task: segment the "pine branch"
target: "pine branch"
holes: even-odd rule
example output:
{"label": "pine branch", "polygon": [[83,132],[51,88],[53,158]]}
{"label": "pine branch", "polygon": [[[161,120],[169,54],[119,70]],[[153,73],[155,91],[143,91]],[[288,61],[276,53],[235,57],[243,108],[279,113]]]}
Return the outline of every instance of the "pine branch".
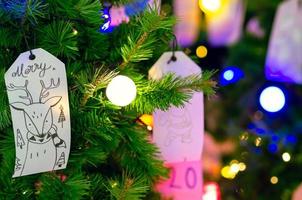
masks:
{"label": "pine branch", "polygon": [[102,68],[97,69],[92,79],[92,80],[87,81],[85,85],[84,84],[85,89],[84,91],[85,93],[81,102],[81,106],[85,106],[89,98],[90,98],[99,90],[106,87],[108,84],[112,79],[114,77],[118,74],[116,71],[112,71],[104,70],[104,67],[100,67]]}
{"label": "pine branch", "polygon": [[38,199],[44,200],[45,199],[51,200],[62,199],[69,199],[78,200],[83,199],[83,197],[89,195],[88,190],[90,186],[90,184],[86,179],[83,174],[79,171],[75,171],[77,172],[73,172],[73,174],[69,175],[65,181],[63,181],[55,174],[49,173],[45,174],[41,177],[40,182],[42,183],[41,187],[38,192],[39,194]]}
{"label": "pine branch", "polygon": [[154,37],[153,32],[160,30],[164,30],[169,31],[175,22],[173,18],[169,18],[158,14],[158,11],[154,9],[155,10],[150,10],[146,11],[141,18],[137,18],[137,22],[135,28],[139,30],[139,34],[138,38],[135,34],[129,34],[128,38],[128,43],[124,44],[121,48],[121,52],[123,60],[123,62],[117,66],[121,69],[123,69],[132,62],[138,62],[150,59],[153,54],[154,48],[153,44],[157,41],[157,37]]}
{"label": "pine branch", "polygon": [[114,199],[119,200],[139,200],[146,196],[147,191],[148,192],[149,188],[145,181],[144,177],[142,176],[138,176],[134,178],[132,178],[130,174],[126,172],[123,172],[123,176],[119,179],[112,180],[114,179],[112,179],[107,182],[109,182],[107,188],[110,192],[112,196]]}
{"label": "pine branch", "polygon": [[136,80],[137,90],[137,96],[134,102],[129,105],[128,109],[133,109],[140,113],[152,113],[156,109],[166,110],[172,105],[178,107],[184,105],[184,103],[189,101],[194,91],[195,92],[204,92],[205,95],[210,95],[214,94],[214,90],[216,83],[210,79],[214,73],[213,71],[211,72],[204,72],[202,77],[198,75],[194,75],[183,78],[177,77],[172,74],[168,74],[159,81],[154,80],[150,81],[145,80],[141,77]]}
{"label": "pine branch", "polygon": [[73,59],[79,54],[78,50],[78,46],[77,37],[73,32],[72,26],[71,23],[62,21],[55,21],[52,23],[42,28],[38,40],[39,45],[51,53],[56,56],[61,56]]}

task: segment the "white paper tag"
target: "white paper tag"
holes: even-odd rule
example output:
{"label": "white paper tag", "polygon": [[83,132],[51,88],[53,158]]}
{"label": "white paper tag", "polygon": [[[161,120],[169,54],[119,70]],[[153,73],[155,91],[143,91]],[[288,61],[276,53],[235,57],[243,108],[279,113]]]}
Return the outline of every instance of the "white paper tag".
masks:
{"label": "white paper tag", "polygon": [[290,0],[281,3],[277,11],[274,23],[267,54],[266,63],[266,68],[265,73],[267,78],[271,80],[279,81],[292,82],[301,84],[302,82],[302,18],[302,6],[299,6],[299,0]]}
{"label": "white paper tag", "polygon": [[[153,139],[154,141],[160,149],[162,157],[168,163],[187,161],[195,161],[200,160],[202,152],[204,128],[204,115],[203,94],[199,92],[195,92],[191,100],[182,108],[177,108],[172,106],[169,110],[165,112],[160,110],[154,111],[154,120]],[[174,73],[178,76],[184,77],[195,74],[201,74],[201,70],[200,67],[181,51],[177,51],[175,55],[177,59],[176,63],[172,61],[168,64],[168,62],[171,58],[173,52],[165,52],[149,71],[149,76],[154,79],[159,79],[167,73]]]}
{"label": "white paper tag", "polygon": [[70,149],[70,121],[67,80],[64,63],[43,49],[34,49],[32,51],[35,56],[34,60],[29,59],[30,52],[26,52],[22,53],[7,71],[5,75],[5,79],[11,111],[15,140],[16,156],[15,169],[13,177],[28,175],[43,172],[62,169],[66,168]]}
{"label": "white paper tag", "polygon": [[213,46],[218,46],[231,45],[238,41],[241,35],[242,31],[242,27],[244,19],[244,15],[245,9],[242,0],[229,0],[228,3],[224,3],[219,11],[212,14],[206,15],[207,28],[209,41]]}

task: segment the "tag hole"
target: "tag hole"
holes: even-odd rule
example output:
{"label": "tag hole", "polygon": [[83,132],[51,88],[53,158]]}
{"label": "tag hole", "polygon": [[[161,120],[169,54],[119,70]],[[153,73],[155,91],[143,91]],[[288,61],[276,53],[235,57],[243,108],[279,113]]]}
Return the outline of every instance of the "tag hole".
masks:
{"label": "tag hole", "polygon": [[37,57],[33,54],[30,54],[29,59],[31,60],[33,60]]}

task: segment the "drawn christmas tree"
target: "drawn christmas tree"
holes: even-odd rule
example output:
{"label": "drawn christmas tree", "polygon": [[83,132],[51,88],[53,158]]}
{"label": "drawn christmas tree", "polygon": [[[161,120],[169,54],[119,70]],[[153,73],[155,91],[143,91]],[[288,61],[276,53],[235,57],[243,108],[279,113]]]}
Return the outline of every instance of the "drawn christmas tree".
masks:
{"label": "drawn christmas tree", "polygon": [[18,158],[16,158],[15,165],[15,171],[17,171],[21,169],[22,164],[18,163],[20,162],[20,159]]}
{"label": "drawn christmas tree", "polygon": [[19,129],[17,129],[17,147],[20,147],[22,150],[22,148],[25,144],[24,140],[21,133]]}
{"label": "drawn christmas tree", "polygon": [[67,120],[66,119],[63,111],[63,107],[62,104],[59,108],[60,110],[60,114],[58,119],[58,123],[62,123],[62,129],[63,127],[63,122]]}
{"label": "drawn christmas tree", "polygon": [[59,159],[58,160],[56,164],[57,165],[60,167],[64,164],[65,164],[65,154],[66,153],[62,152]]}

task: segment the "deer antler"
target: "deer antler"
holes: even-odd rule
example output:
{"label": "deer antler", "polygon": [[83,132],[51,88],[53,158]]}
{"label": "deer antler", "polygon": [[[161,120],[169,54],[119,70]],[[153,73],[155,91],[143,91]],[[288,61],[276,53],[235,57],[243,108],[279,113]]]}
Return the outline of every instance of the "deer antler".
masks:
{"label": "deer antler", "polygon": [[27,87],[28,85],[28,80],[26,80],[24,86],[17,86],[11,83],[11,85],[10,83],[8,87],[7,85],[7,90],[10,91],[15,91],[19,90],[24,91],[26,92],[26,96],[18,96],[23,99],[28,99],[31,105],[33,103],[33,99]]}
{"label": "deer antler", "polygon": [[39,101],[41,102],[43,98],[47,98],[45,97],[49,96],[49,90],[54,89],[58,87],[59,87],[60,83],[60,78],[58,78],[58,80],[56,84],[54,83],[54,79],[52,78],[51,77],[50,84],[48,87],[45,87],[45,84],[43,80],[40,80],[40,81],[42,88],[40,94]]}

